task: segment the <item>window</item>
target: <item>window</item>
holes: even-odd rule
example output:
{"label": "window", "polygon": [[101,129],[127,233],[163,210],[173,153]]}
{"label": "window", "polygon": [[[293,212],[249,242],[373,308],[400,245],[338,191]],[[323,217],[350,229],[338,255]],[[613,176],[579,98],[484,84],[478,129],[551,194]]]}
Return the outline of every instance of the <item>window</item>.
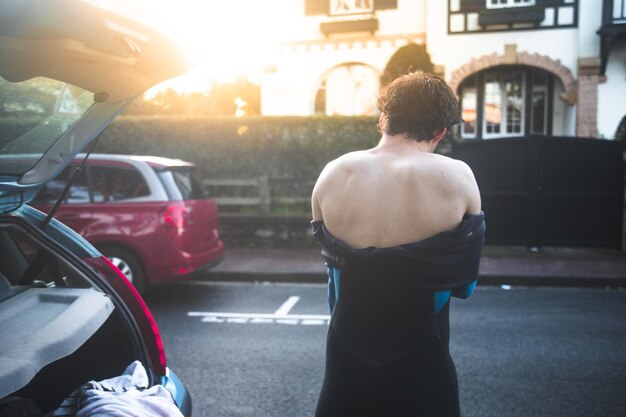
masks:
{"label": "window", "polygon": [[374,0],[331,0],[330,7],[330,15],[341,15],[350,14],[365,13],[369,13],[373,11],[373,4]]}
{"label": "window", "polygon": [[461,96],[462,116],[464,122],[461,127],[462,131],[462,136],[468,138],[475,138],[476,136],[477,99],[477,91],[475,77],[471,77],[473,78],[466,84]]}
{"label": "window", "polygon": [[533,74],[532,92],[531,101],[531,119],[530,123],[531,129],[530,128],[531,134],[543,134],[547,131],[548,87],[548,82],[546,74]]}
{"label": "window", "polygon": [[462,83],[459,93],[462,109],[462,116],[465,122],[461,128],[461,137],[468,139],[488,139],[506,137],[519,137],[529,134],[542,135],[551,134],[552,90],[553,76],[544,71],[520,67],[511,67],[484,71],[468,78]]}
{"label": "window", "polygon": [[199,199],[203,198],[206,194],[201,184],[195,175],[195,173],[192,169],[184,168],[173,168],[162,170],[157,172],[166,190],[170,199],[176,201]]}
{"label": "window", "polygon": [[520,7],[531,6],[535,5],[535,0],[487,0],[486,7],[492,9],[503,8],[516,7]]}
{"label": "window", "polygon": [[484,138],[506,136],[519,136],[522,132],[522,127],[524,116],[524,78],[522,74],[518,73],[493,73],[485,76],[484,91],[484,129],[483,134]]}
{"label": "window", "polygon": [[0,130],[0,154],[11,155],[16,155],[20,154],[20,158],[12,158],[11,163],[3,163],[0,167],[0,173],[8,175],[21,175],[30,170],[41,157],[89,108],[93,103],[93,93],[59,81],[41,77],[33,78],[17,83],[10,82],[0,77],[0,115],[3,119],[2,130]]}
{"label": "window", "polygon": [[[54,204],[57,199],[60,195],[70,177],[71,173],[76,167],[70,165],[63,170],[60,175],[53,180],[47,182],[43,188],[39,192],[33,201],[33,204],[50,205]],[[66,196],[64,204],[88,204],[90,201],[89,191],[84,170],[81,170],[76,173],[69,191]]]}
{"label": "window", "polygon": [[90,171],[92,181],[94,202],[113,202],[145,196],[149,194],[149,189],[142,175],[136,170],[131,168],[96,166],[92,166]]}

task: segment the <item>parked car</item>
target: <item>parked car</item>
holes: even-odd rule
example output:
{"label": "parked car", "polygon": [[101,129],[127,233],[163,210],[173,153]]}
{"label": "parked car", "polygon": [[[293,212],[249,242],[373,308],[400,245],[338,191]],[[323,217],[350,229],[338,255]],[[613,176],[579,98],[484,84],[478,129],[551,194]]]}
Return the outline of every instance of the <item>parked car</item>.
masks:
{"label": "parked car", "polygon": [[174,372],[169,369],[157,325],[138,292],[115,266],[84,238],[61,223],[26,204],[44,184],[56,177],[134,98],[151,86],[187,70],[177,48],[157,32],[118,14],[99,8],[94,2],[58,0],[0,1],[0,415],[38,415],[52,411],[77,388],[89,382],[115,378],[129,369],[144,369],[143,391],[134,400],[159,391],[178,414],[191,415],[191,402],[188,391]]}
{"label": "parked car", "polygon": [[[177,281],[200,269],[208,269],[223,259],[224,246],[219,234],[217,205],[204,192],[194,173],[195,169],[193,164],[181,160],[148,156],[91,154],[85,162],[83,168],[75,174],[69,191],[54,217],[73,229],[95,246],[118,267],[140,292],[147,286]],[[45,185],[30,204],[46,213],[51,209],[71,174],[86,156],[80,154],[59,176]]]}

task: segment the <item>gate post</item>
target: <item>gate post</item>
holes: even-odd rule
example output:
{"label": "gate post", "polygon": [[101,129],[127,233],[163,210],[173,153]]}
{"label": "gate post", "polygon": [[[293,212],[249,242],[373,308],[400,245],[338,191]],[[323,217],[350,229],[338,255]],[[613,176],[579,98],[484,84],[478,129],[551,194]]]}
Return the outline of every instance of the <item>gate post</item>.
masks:
{"label": "gate post", "polygon": [[541,203],[541,195],[543,191],[543,170],[540,162],[541,154],[545,140],[544,136],[537,136],[529,135],[525,137],[529,151],[528,152],[528,182],[527,219],[527,238],[526,247],[533,251],[537,250],[542,245],[542,232],[543,220]]}
{"label": "gate post", "polygon": [[[623,209],[623,213],[622,234],[622,243],[621,248],[623,252],[626,252],[626,163],[625,165],[625,170],[624,175],[625,179],[624,184]],[[626,150],[622,152],[623,160],[626,162]]]}

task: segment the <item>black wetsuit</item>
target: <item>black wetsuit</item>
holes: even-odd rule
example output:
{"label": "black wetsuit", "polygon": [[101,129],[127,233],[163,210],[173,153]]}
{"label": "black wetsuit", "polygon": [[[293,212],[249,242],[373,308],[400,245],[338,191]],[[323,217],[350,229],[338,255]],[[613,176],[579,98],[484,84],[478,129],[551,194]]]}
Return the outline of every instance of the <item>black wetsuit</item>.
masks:
{"label": "black wetsuit", "polygon": [[468,297],[475,287],[485,229],[484,218],[482,214],[465,216],[458,228],[418,242],[387,248],[352,249],[329,233],[321,221],[312,222],[314,238],[321,244],[329,275],[329,302],[332,314],[328,332],[325,374],[315,417],[399,417],[410,416],[443,417],[460,415],[456,373],[449,351],[449,296]]}

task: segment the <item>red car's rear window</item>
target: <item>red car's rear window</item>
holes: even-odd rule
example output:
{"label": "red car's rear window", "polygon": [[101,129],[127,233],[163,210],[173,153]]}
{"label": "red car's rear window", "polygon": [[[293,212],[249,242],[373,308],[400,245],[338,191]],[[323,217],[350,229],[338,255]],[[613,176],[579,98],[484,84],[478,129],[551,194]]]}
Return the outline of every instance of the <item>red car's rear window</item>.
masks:
{"label": "red car's rear window", "polygon": [[170,200],[177,201],[201,199],[201,198],[206,197],[206,193],[199,181],[198,181],[192,168],[186,167],[177,167],[175,168],[170,168],[157,171],[158,174],[169,196]]}

